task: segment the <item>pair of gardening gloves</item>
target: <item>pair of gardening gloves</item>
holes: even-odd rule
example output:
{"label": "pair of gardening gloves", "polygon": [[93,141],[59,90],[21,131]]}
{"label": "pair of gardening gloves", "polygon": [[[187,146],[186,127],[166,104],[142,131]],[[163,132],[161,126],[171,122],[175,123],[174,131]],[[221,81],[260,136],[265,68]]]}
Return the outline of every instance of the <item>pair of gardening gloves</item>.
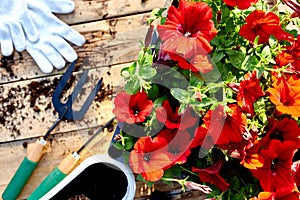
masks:
{"label": "pair of gardening gloves", "polygon": [[4,56],[8,56],[13,53],[14,47],[17,51],[21,52],[25,50],[30,54],[43,73],[50,73],[55,68],[60,69],[64,67],[67,61],[72,62],[77,59],[77,54],[67,41],[79,46],[83,45],[85,42],[85,38],[80,34],[69,26],[56,17],[53,13],[65,14],[70,13],[75,9],[75,3],[71,0],[0,0],[0,41],[1,51]]}

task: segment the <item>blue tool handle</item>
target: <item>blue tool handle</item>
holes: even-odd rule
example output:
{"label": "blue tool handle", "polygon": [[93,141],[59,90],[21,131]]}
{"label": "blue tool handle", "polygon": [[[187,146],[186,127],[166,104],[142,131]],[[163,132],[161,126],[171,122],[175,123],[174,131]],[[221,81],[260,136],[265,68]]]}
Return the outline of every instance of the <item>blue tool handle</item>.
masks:
{"label": "blue tool handle", "polygon": [[5,190],[2,195],[3,200],[16,200],[16,199],[22,190],[24,186],[30,177],[32,173],[37,166],[39,161],[43,154],[43,149],[46,143],[43,139],[39,139],[36,143],[32,145],[31,151],[28,154],[23,160],[13,177],[7,186]]}

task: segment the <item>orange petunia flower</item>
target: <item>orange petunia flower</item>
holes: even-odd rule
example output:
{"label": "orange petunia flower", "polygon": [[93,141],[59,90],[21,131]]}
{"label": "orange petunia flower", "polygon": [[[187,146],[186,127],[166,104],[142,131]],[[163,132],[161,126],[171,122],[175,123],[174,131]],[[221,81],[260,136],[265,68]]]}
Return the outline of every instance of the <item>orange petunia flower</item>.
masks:
{"label": "orange petunia flower", "polygon": [[268,192],[260,192],[258,195],[258,197],[251,198],[248,200],[275,200],[275,196],[274,193]]}
{"label": "orange petunia flower", "polygon": [[276,58],[276,62],[279,67],[285,66],[289,64],[290,64],[290,69],[295,70],[299,72],[300,70],[300,36],[298,36],[298,38],[293,41],[290,46],[286,46],[284,51],[280,52]]}
{"label": "orange petunia flower", "polygon": [[270,99],[273,104],[275,104],[277,110],[284,114],[288,114],[292,116],[293,117],[300,117],[300,79],[293,76],[290,76],[286,78],[282,77],[283,76],[279,77],[277,75],[273,75],[272,77],[273,83],[273,87],[268,89],[267,91],[270,95]]}
{"label": "orange petunia flower", "polygon": [[168,142],[166,139],[157,137],[153,139],[149,136],[145,136],[147,137],[142,137],[138,140],[134,146],[134,150],[130,152],[129,159],[130,167],[134,173],[140,173],[145,180],[152,181],[158,181],[164,174],[164,170],[171,165],[174,161],[173,155],[165,151],[160,150],[168,144]]}

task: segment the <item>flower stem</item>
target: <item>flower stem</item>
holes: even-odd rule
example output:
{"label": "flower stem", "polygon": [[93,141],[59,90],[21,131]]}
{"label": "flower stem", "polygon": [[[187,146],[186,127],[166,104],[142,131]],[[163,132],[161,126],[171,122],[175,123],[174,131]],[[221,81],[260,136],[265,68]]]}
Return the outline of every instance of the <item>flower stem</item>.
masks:
{"label": "flower stem", "polygon": [[189,173],[198,177],[198,174],[195,173],[181,166],[180,165],[180,169],[181,169]]}

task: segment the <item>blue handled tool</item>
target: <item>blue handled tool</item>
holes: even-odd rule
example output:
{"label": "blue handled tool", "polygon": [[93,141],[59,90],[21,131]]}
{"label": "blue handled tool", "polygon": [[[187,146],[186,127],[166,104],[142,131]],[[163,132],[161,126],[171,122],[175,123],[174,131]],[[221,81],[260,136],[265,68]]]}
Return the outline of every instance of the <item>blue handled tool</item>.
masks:
{"label": "blue handled tool", "polygon": [[44,136],[37,140],[37,142],[33,145],[32,149],[24,159],[16,172],[2,195],[3,200],[15,200],[18,196],[40,160],[43,155],[43,150],[47,142],[47,139],[50,134],[61,121],[66,119],[71,121],[76,120],[80,120],[84,116],[92,102],[95,97],[100,89],[102,84],[102,79],[99,80],[96,85],[90,93],[85,102],[82,106],[80,110],[76,111],[72,110],[72,106],[75,100],[82,89],[87,79],[88,75],[88,70],[84,71],[78,82],[69,96],[65,104],[60,101],[60,98],[70,79],[73,71],[74,71],[76,62],[74,61],[63,75],[58,84],[53,94],[52,98],[52,102],[55,109],[59,114],[59,117],[54,123],[48,130]]}

